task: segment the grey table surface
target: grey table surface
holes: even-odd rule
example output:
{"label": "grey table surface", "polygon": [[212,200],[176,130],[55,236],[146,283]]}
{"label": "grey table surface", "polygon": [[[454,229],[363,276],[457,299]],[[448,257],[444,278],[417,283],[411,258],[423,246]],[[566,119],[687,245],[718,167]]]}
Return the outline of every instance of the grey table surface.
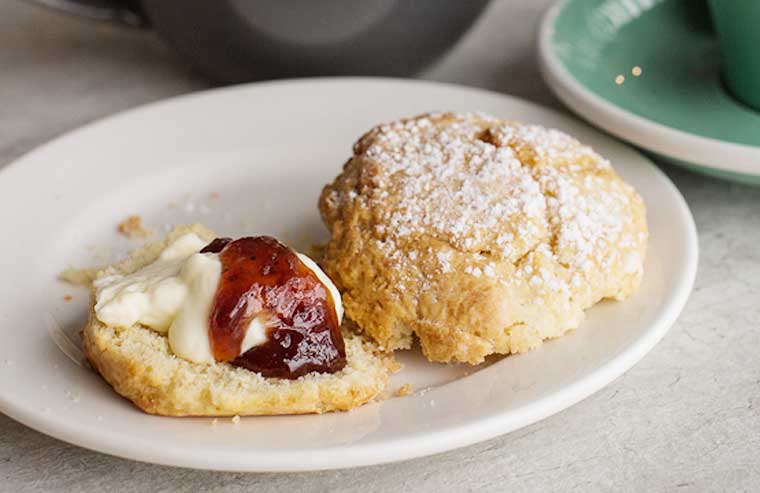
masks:
{"label": "grey table surface", "polygon": [[[632,370],[598,393],[567,410],[534,425],[490,441],[440,455],[394,464],[356,469],[297,474],[239,474],[196,471],[132,462],[75,447],[33,431],[0,413],[0,491],[98,491],[110,489],[134,491],[383,491],[387,490],[456,491],[472,489],[526,491],[564,490],[679,491],[760,491],[760,190],[707,178],[663,164],[664,169],[688,201],[699,231],[700,262],[696,286],[683,314],[664,340]],[[152,33],[90,22],[56,14],[15,0],[1,0],[0,5],[0,166],[5,164],[51,138],[97,118],[147,102],[208,87],[208,83],[186,69]],[[534,34],[539,17],[549,2],[545,0],[496,1],[457,47],[420,77],[485,87],[562,109],[540,78],[535,59]]]}

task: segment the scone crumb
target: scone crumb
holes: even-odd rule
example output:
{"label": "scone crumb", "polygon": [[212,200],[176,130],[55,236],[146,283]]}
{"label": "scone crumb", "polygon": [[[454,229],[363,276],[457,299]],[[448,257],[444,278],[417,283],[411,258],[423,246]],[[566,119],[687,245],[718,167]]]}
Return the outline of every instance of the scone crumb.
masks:
{"label": "scone crumb", "polygon": [[[403,369],[404,365],[394,358],[387,361],[386,364],[387,369],[392,373],[396,373],[402,369]],[[385,352],[385,350],[381,350],[381,353],[388,355],[388,354],[392,355],[392,353]]]}
{"label": "scone crumb", "polygon": [[216,192],[214,191],[210,193],[210,197],[215,200],[219,198],[220,196],[219,192]]}
{"label": "scone crumb", "polygon": [[117,229],[119,233],[129,238],[146,238],[152,234],[151,230],[143,226],[141,217],[137,215],[131,215],[119,224]]}
{"label": "scone crumb", "polygon": [[92,283],[96,276],[100,268],[76,268],[70,267],[63,270],[57,277],[61,280],[76,285],[81,285],[86,286]]}
{"label": "scone crumb", "polygon": [[319,261],[323,258],[326,245],[322,244],[311,243],[306,247],[305,252],[309,257],[318,261]]}
{"label": "scone crumb", "polygon": [[216,427],[218,424],[218,418],[214,418],[211,422],[210,424],[212,427]]}
{"label": "scone crumb", "polygon": [[409,395],[413,393],[413,386],[409,383],[407,383],[403,385],[396,391],[395,395],[398,397],[401,397]]}
{"label": "scone crumb", "polygon": [[236,415],[231,418],[231,422],[235,425],[238,425],[240,421],[240,416],[238,415]]}
{"label": "scone crumb", "polygon": [[67,302],[72,300],[73,298],[73,296],[69,294],[67,294],[63,296],[64,301],[66,301]]}

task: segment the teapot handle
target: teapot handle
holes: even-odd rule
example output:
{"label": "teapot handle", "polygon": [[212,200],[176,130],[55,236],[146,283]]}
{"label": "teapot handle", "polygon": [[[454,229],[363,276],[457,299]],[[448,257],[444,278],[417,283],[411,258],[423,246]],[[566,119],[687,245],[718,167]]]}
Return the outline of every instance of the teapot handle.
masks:
{"label": "teapot handle", "polygon": [[71,14],[91,19],[114,22],[135,27],[143,27],[149,24],[148,19],[141,10],[137,0],[31,0],[31,2],[40,5]]}

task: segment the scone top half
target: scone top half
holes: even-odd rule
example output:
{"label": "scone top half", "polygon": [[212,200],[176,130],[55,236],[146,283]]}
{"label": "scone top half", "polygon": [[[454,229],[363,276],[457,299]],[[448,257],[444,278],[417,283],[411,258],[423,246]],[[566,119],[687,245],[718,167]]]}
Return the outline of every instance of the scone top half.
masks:
{"label": "scone top half", "polygon": [[646,211],[640,196],[619,177],[607,160],[561,131],[492,118],[482,114],[439,113],[423,115],[375,127],[355,142],[354,152],[335,181],[323,189],[318,206],[332,236],[325,253],[324,268],[341,290],[347,316],[386,349],[409,348],[416,334],[427,357],[434,361],[481,362],[487,354],[523,352],[578,326],[588,308],[603,298],[624,299],[638,287],[642,277],[647,238]]}

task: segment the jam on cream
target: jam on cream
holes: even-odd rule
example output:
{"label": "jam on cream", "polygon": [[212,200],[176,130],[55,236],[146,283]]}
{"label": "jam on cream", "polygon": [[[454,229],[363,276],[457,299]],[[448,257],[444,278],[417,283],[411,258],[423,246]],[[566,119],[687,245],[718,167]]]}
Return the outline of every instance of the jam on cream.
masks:
{"label": "jam on cream", "polygon": [[[345,352],[340,326],[339,311],[335,308],[337,296],[333,295],[320,278],[296,253],[270,236],[240,238],[236,240],[218,239],[200,252],[218,253],[222,264],[222,273],[209,318],[209,338],[212,352],[217,361],[227,361],[271,377],[294,378],[310,372],[335,372],[345,367]],[[265,342],[242,352],[240,348],[251,319],[265,317],[269,336]]]}
{"label": "jam on cream", "polygon": [[295,378],[311,371],[334,372],[345,366],[345,352],[340,328],[343,312],[340,296],[333,283],[311,259],[295,252],[270,237],[242,238],[238,240],[218,239],[208,244],[192,232],[176,238],[154,262],[131,274],[109,274],[95,281],[96,300],[95,311],[97,318],[106,325],[124,328],[139,324],[168,335],[171,352],[185,359],[201,363],[224,361],[259,372],[268,377]]}

